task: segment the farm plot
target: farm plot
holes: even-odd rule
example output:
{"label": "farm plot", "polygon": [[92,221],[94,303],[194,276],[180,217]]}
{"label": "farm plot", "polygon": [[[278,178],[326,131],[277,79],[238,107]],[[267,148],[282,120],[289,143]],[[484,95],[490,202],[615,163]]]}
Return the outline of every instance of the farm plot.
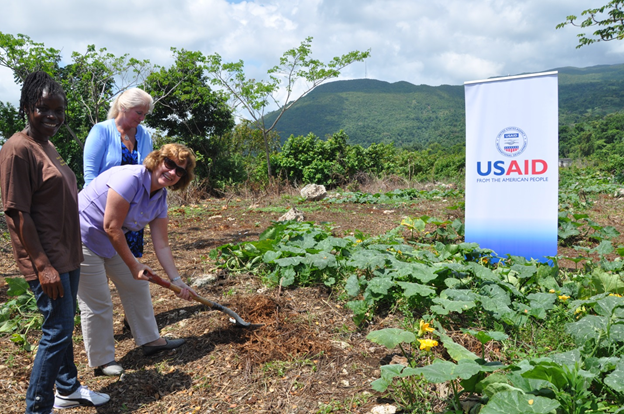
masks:
{"label": "farm plot", "polygon": [[[118,306],[115,317],[118,361],[128,370],[122,378],[95,377],[86,364],[79,326],[75,334],[75,352],[81,380],[92,388],[112,394],[111,403],[94,411],[101,413],[185,413],[240,412],[294,413],[370,412],[373,407],[389,403],[408,412],[443,412],[448,409],[488,412],[590,412],[594,409],[613,413],[622,402],[622,305],[621,261],[618,254],[623,226],[619,202],[609,196],[610,188],[600,187],[594,192],[566,193],[561,218],[561,245],[555,268],[514,258],[495,258],[489,251],[462,242],[462,192],[444,193],[431,197],[414,194],[386,196],[382,204],[361,196],[344,202],[301,203],[295,197],[275,199],[251,210],[249,200],[210,201],[171,209],[171,245],[182,273],[191,281],[210,279],[197,292],[233,309],[246,320],[266,325],[253,331],[234,328],[223,314],[178,299],[162,287],[151,286],[157,317],[163,335],[186,338],[188,343],[178,350],[146,359],[123,328],[123,310]],[[32,356],[27,347],[36,345],[38,331],[33,329],[0,337],[0,390],[5,397],[0,410],[7,413],[22,412]],[[295,203],[305,213],[307,222],[274,224],[274,220]],[[5,239],[0,257],[4,277],[17,274]],[[4,285],[0,299],[6,305],[15,299]],[[144,261],[159,269],[149,244]]]}

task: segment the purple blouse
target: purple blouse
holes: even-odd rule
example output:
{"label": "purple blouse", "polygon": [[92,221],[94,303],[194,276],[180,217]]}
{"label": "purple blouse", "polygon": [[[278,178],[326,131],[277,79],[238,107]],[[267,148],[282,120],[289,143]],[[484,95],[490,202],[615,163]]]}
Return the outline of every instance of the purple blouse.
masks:
{"label": "purple blouse", "polygon": [[150,197],[151,177],[151,172],[142,165],[125,165],[113,167],[103,172],[92,181],[79,194],[79,209],[82,243],[97,255],[106,258],[111,258],[117,253],[103,228],[104,213],[107,200],[108,190],[112,189],[131,205],[122,227],[123,232],[140,230],[156,218],[167,218],[167,203],[166,199],[167,191],[163,188]]}

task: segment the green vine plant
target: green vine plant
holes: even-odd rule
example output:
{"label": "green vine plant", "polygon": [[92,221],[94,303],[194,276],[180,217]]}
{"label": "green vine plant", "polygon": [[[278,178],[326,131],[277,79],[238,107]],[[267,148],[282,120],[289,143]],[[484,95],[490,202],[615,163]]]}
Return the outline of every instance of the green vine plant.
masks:
{"label": "green vine plant", "polygon": [[6,283],[10,286],[6,294],[12,298],[0,306],[0,335],[11,335],[10,340],[18,345],[23,349],[27,351],[32,351],[33,347],[28,341],[27,336],[29,331],[34,330],[40,330],[42,322],[42,317],[38,310],[35,297],[30,290],[27,282],[20,276],[15,278],[6,278]]}

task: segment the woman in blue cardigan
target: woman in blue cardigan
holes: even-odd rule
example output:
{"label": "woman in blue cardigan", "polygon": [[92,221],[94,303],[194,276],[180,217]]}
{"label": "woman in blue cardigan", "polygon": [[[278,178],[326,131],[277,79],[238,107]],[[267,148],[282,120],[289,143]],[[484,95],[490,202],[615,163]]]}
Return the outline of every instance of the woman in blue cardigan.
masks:
{"label": "woman in blue cardigan", "polygon": [[[140,124],[148,113],[153,109],[153,98],[146,92],[138,88],[131,88],[117,96],[108,113],[108,119],[95,125],[91,130],[85,142],[84,157],[84,173],[85,187],[96,177],[113,166],[142,164],[143,160],[153,149],[153,143],[147,130]],[[130,248],[135,257],[143,257],[143,231],[129,232],[126,237]]]}
{"label": "woman in blue cardigan", "polygon": [[108,119],[95,125],[91,130],[86,140],[84,151],[84,174],[85,186],[89,184],[93,179],[103,172],[114,166],[123,165],[123,153],[136,154],[137,162],[127,164],[141,164],[143,160],[153,149],[153,144],[150,136],[146,129],[140,124],[148,113],[153,109],[153,98],[143,90],[136,88],[131,88],[116,97],[108,113]]}

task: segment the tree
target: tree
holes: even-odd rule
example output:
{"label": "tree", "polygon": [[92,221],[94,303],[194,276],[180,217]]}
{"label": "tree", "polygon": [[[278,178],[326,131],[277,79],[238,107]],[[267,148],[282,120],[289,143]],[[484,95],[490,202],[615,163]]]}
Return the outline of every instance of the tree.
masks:
{"label": "tree", "polygon": [[10,138],[12,134],[18,131],[23,129],[25,125],[24,120],[20,118],[18,113],[18,109],[11,104],[7,103],[0,102],[0,144],[2,144],[6,139]]}
{"label": "tree", "polygon": [[85,53],[81,54],[77,52],[72,52],[72,63],[65,66],[59,70],[59,77],[68,96],[68,100],[80,108],[81,116],[88,123],[90,127],[106,119],[106,115],[111,101],[116,96],[124,91],[141,83],[154,69],[148,60],[139,60],[132,58],[127,54],[117,57],[103,48],[96,50],[95,45],[88,45]]}
{"label": "tree", "polygon": [[47,72],[62,85],[68,100],[68,107],[66,113],[65,130],[56,134],[53,140],[59,152],[81,181],[83,140],[92,126],[105,118],[109,103],[118,94],[142,81],[145,76],[153,70],[148,60],[139,61],[126,54],[118,58],[104,48],[97,50],[94,45],[89,45],[85,54],[72,52],[72,62],[62,68],[59,64],[61,60],[60,51],[52,48],[46,48],[43,43],[34,42],[30,37],[20,34],[16,36],[0,33],[0,65],[12,69],[16,84],[21,84],[29,73],[39,70]]}
{"label": "tree", "polygon": [[20,85],[30,73],[40,70],[44,71],[52,75],[58,70],[61,58],[60,51],[52,48],[45,48],[43,43],[37,43],[33,41],[27,35],[19,34],[15,37],[9,34],[4,34],[0,31],[0,65],[12,69],[15,82]]}
{"label": "tree", "polygon": [[[254,128],[253,123],[244,119],[237,124],[231,132],[232,133],[227,134],[227,139],[229,139],[232,152],[239,153],[243,156],[256,156],[264,152],[264,137],[262,131],[256,128]],[[276,131],[272,131],[268,134],[269,138],[269,148],[272,153],[279,150],[280,138]]]}
{"label": "tree", "polygon": [[[0,65],[12,70],[15,83],[21,85],[30,72],[41,70],[46,72],[59,81],[59,63],[61,59],[60,51],[52,48],[46,48],[43,43],[34,42],[30,37],[22,34],[14,36],[0,32]],[[65,129],[70,136],[60,131],[55,136],[53,140],[59,152],[68,164],[80,179],[82,171],[82,159],[81,155],[82,143],[73,131],[71,124],[72,116],[66,116]],[[24,121],[20,119],[11,103],[3,104],[2,115],[3,119],[2,126],[2,134],[5,139],[24,127]],[[72,138],[75,142],[71,142]]]}
{"label": "tree", "polygon": [[[229,132],[234,126],[233,112],[227,103],[228,97],[222,92],[212,90],[209,85],[209,80],[204,71],[204,57],[200,52],[172,49],[176,62],[168,69],[162,67],[149,75],[142,86],[149,93],[153,96],[156,102],[153,113],[145,121],[149,126],[166,131],[169,136],[183,142],[195,151],[199,158],[208,157],[212,160],[219,155],[214,152],[219,150],[220,146],[210,140]],[[206,162],[198,166],[198,176],[207,177],[209,166]]]}
{"label": "tree", "polygon": [[[0,65],[12,69],[16,83],[21,84],[27,75],[36,70],[44,70],[61,83],[69,100],[65,125],[67,129],[56,134],[53,140],[60,153],[76,174],[80,183],[82,175],[82,159],[83,141],[92,126],[105,119],[111,101],[128,88],[141,85],[155,98],[154,113],[145,120],[147,124],[164,130],[181,140],[202,155],[212,156],[221,146],[208,141],[209,137],[224,134],[232,129],[234,122],[231,109],[227,103],[227,97],[223,92],[211,91],[209,79],[205,74],[205,58],[201,53],[172,49],[177,62],[169,69],[153,65],[147,60],[138,60],[126,54],[117,57],[105,48],[96,49],[95,45],[88,45],[85,53],[72,52],[70,64],[60,67],[60,51],[32,41],[28,36],[4,34],[0,32]],[[15,132],[12,128],[18,125],[13,119],[14,112],[9,104],[0,107],[3,117],[0,123],[0,133],[4,136]]]}
{"label": "tree", "polygon": [[349,138],[345,132],[341,130],[329,137],[324,141],[311,133],[306,136],[290,136],[283,145],[282,151],[273,158],[277,170],[284,173],[289,181],[294,184],[301,183],[314,183],[332,186],[345,184],[359,173],[364,173],[376,176],[380,176],[387,173],[396,173],[397,152],[393,144],[374,143],[367,148],[357,145],[350,146],[347,142]]}
{"label": "tree", "polygon": [[96,50],[95,45],[88,45],[84,55],[74,51],[71,56],[73,62],[63,67],[58,66],[61,59],[60,51],[52,48],[45,48],[44,44],[35,42],[26,35],[19,34],[15,37],[9,34],[0,33],[0,65],[12,69],[16,84],[21,84],[29,73],[39,70],[45,71],[57,80],[63,87],[68,99],[67,119],[66,124],[70,134],[82,149],[82,141],[74,131],[84,132],[105,118],[108,106],[113,97],[130,87],[135,86],[145,78],[153,69],[148,60],[142,61],[132,58],[127,54],[117,57],[103,48]]}
{"label": "tree", "polygon": [[76,168],[82,174],[82,163],[83,141],[92,127],[99,122],[105,120],[110,103],[114,97],[131,87],[135,86],[145,78],[153,69],[149,60],[139,60],[132,58],[127,54],[117,57],[103,48],[96,50],[95,45],[88,45],[85,53],[71,52],[72,63],[58,69],[56,77],[63,87],[67,96],[68,102],[66,126],[71,137],[78,146],[65,144],[68,148],[75,148],[80,154],[72,154],[77,163]]}
{"label": "tree", "polygon": [[[255,128],[259,129],[263,135],[268,177],[272,176],[270,159],[269,134],[276,126],[283,114],[299,100],[325,81],[339,76],[342,69],[354,62],[362,61],[370,56],[370,50],[365,52],[355,51],[336,57],[325,63],[311,57],[311,47],[312,37],[308,37],[297,47],[286,51],[282,56],[279,63],[267,72],[269,80],[259,81],[252,79],[247,79],[244,73],[244,64],[243,60],[233,63],[223,63],[221,56],[217,54],[208,56],[206,62],[206,69],[213,79],[213,83],[223,88],[231,94],[234,108],[241,108],[248,113]],[[270,103],[276,104],[278,108],[278,115],[270,126],[265,124],[265,112]],[[303,92],[297,96],[293,96],[295,84],[301,80],[307,82]],[[277,95],[278,91],[283,87],[286,93],[281,100]]]}
{"label": "tree", "polygon": [[576,48],[602,41],[620,40],[624,39],[624,0],[613,0],[602,7],[584,10],[581,14],[583,16],[588,16],[578,24],[577,20],[577,16],[571,15],[567,17],[565,22],[561,23],[556,26],[557,29],[570,25],[583,28],[590,27],[601,27],[593,33],[593,37],[589,37],[584,33],[576,35],[579,39],[579,43]]}

